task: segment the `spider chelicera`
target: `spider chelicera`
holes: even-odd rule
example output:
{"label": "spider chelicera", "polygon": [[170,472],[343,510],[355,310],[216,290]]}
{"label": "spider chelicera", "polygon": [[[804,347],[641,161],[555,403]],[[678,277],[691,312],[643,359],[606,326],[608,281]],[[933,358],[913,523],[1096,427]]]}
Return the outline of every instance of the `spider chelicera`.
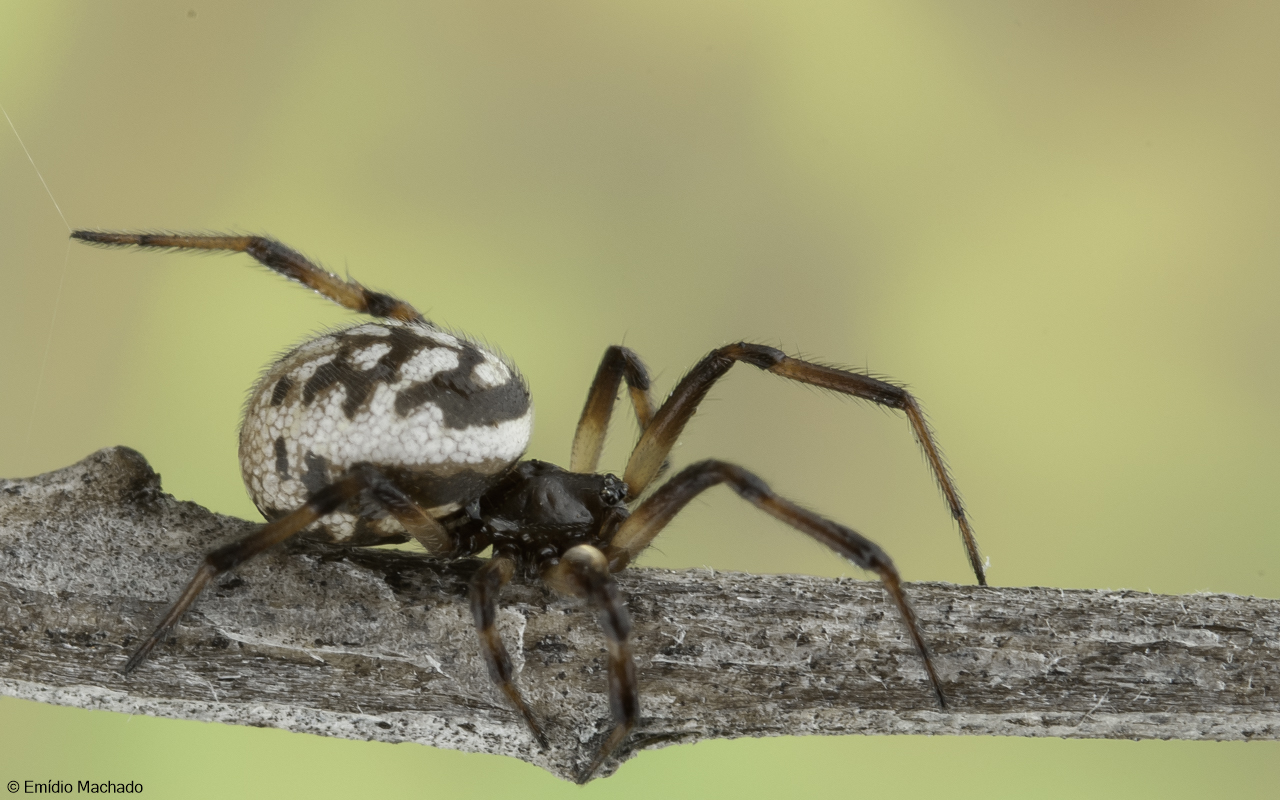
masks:
{"label": "spider chelicera", "polygon": [[[471,580],[470,605],[491,679],[520,714],[543,750],[550,745],[514,680],[512,663],[494,625],[499,591],[519,572],[540,578],[560,593],[586,599],[597,609],[608,653],[608,684],[613,726],[579,779],[585,782],[636,726],[639,698],[630,639],[631,622],[612,574],[625,569],[692,498],[723,482],[756,507],[811,536],[859,566],[878,574],[923,661],[936,701],[946,707],[941,684],[893,563],[881,548],[856,532],[780,497],[752,472],[716,459],[691,464],[640,500],[664,470],[669,452],[713,384],[739,361],[773,374],[903,410],[950,507],[979,583],[986,585],[977,545],[956,490],[917,401],[903,388],[869,376],[789,357],[775,348],[742,342],[715,349],[694,366],[659,407],[651,399],[647,370],[634,352],[618,345],[606,349],[576,429],[568,470],[537,460],[520,460],[531,436],[532,408],[528,387],[514,365],[470,339],[441,330],[404,301],[343,280],[276,241],[264,237],[75,231],[73,238],[100,245],[246,252],[264,265],[347,308],[379,319],[303,342],[270,366],[251,393],[240,434],[239,455],[243,480],[267,523],[250,535],[210,552],[177,600],[125,664],[125,673],[137,667],[215,577],[295,535],[351,545],[390,544],[415,539],[434,555],[464,557],[492,548],[492,555]],[[621,382],[625,381],[641,432],[621,478],[595,472]]]}

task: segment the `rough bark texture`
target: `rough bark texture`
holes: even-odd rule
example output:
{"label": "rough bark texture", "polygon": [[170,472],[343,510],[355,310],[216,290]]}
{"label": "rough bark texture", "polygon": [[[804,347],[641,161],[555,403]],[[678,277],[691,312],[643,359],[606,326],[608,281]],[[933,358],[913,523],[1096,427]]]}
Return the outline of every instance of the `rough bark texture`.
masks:
{"label": "rough bark texture", "polygon": [[[520,580],[506,591],[499,622],[530,704],[544,720],[553,748],[540,753],[520,721],[490,685],[468,611],[466,583],[478,560],[443,561],[403,551],[353,550],[307,545],[274,551],[222,578],[139,670],[126,678],[117,671],[211,547],[248,533],[256,524],[215,514],[162,493],[158,477],[136,451],[113,447],[68,468],[31,479],[0,482],[0,693],[78,707],[281,728],[330,736],[423,744],[516,756],[569,779],[589,760],[609,724],[603,644],[591,611]],[[643,715],[639,726],[601,776],[643,748],[716,737],[863,733],[969,734],[1113,738],[1280,739],[1280,601],[1223,595],[1162,596],[1133,592],[909,584],[952,705],[945,712],[934,705],[920,665],[878,583],[805,577],[639,569],[618,576],[633,615]]]}

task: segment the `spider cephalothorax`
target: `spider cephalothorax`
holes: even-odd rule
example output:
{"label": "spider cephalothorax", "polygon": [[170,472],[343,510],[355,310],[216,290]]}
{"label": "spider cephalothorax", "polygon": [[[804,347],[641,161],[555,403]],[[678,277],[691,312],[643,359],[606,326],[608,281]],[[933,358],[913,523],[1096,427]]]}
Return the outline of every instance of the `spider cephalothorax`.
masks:
{"label": "spider cephalothorax", "polygon": [[[263,264],[350,309],[378,317],[377,321],[319,335],[289,352],[269,367],[250,395],[240,436],[240,464],[249,494],[268,522],[255,533],[211,552],[178,599],[125,665],[126,672],[138,666],[215,577],[294,535],[357,546],[416,540],[436,556],[470,556],[492,547],[492,555],[471,580],[471,608],[490,675],[544,749],[548,740],[514,681],[512,662],[495,628],[498,594],[517,572],[540,578],[559,592],[585,599],[597,608],[608,652],[608,685],[614,726],[579,777],[584,782],[623,741],[639,720],[639,698],[630,642],[631,623],[613,575],[627,566],[693,497],[722,482],[765,512],[819,540],[859,566],[878,573],[923,661],[937,703],[946,706],[940,682],[891,558],[870,539],[780,497],[755,475],[733,464],[711,459],[687,466],[648,495],[678,437],[713,384],[738,361],[792,380],[854,396],[905,412],[957,522],[975,575],[985,585],[982,563],[966,515],[922,412],[906,389],[869,376],[797,359],[771,347],[741,342],[713,350],[683,377],[660,407],[651,400],[647,371],[634,351],[616,345],[606,350],[579,421],[568,470],[537,460],[520,461],[531,435],[532,409],[528,388],[513,364],[473,341],[438,328],[405,302],[336,277],[276,241],[260,237],[75,231],[72,237],[96,244],[247,252]],[[623,380],[642,432],[621,478],[596,473],[604,437]]]}

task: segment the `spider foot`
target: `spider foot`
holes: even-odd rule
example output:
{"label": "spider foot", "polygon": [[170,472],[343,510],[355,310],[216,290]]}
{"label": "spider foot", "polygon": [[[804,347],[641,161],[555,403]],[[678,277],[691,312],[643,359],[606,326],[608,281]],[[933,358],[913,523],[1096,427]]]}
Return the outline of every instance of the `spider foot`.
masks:
{"label": "spider foot", "polygon": [[576,782],[581,786],[588,782],[603,763],[618,747],[634,727],[634,722],[616,725],[608,737],[601,745],[595,757],[586,768],[579,772]]}
{"label": "spider foot", "polygon": [[541,750],[546,753],[550,748],[549,741],[533,713],[514,684],[508,682],[501,686],[504,693],[520,713],[522,717]]}

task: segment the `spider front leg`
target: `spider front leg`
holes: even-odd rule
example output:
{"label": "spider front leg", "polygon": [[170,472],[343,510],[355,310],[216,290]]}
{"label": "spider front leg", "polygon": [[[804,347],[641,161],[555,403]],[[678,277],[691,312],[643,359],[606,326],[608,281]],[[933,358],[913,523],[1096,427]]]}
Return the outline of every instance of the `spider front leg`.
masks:
{"label": "spider front leg", "polygon": [[556,590],[564,594],[587,599],[599,612],[599,623],[603,631],[608,655],[608,681],[611,715],[615,726],[600,747],[591,763],[578,775],[578,783],[585,784],[609,755],[620,745],[635,726],[639,716],[639,700],[636,675],[630,640],[631,622],[620,592],[610,573],[608,561],[600,550],[589,545],[579,545],[567,550],[558,563],[543,572],[543,579]]}
{"label": "spider front leg", "polygon": [[654,404],[649,393],[650,381],[646,368],[636,353],[628,348],[615,345],[607,349],[590,388],[574,437],[569,468],[571,472],[584,473],[596,472],[620,383],[625,378],[640,430],[644,432],[654,415]]}
{"label": "spider front leg", "polygon": [[660,473],[670,451],[713,384],[737,362],[742,361],[785,378],[831,390],[904,411],[959,527],[970,563],[980,585],[986,586],[985,572],[976,541],[959,496],[921,408],[915,398],[903,388],[865,375],[789,357],[776,348],[741,342],[714,350],[696,364],[681,380],[644,429],[627,463],[624,480],[629,488],[629,499],[637,499]]}
{"label": "spider front leg", "polygon": [[728,483],[740,496],[767,513],[823,543],[860,567],[877,573],[899,611],[909,635],[924,664],[927,676],[939,705],[946,708],[946,700],[915,615],[902,588],[899,575],[889,556],[877,545],[851,529],[826,519],[779,496],[757,476],[739,466],[716,460],[706,460],[689,466],[673,477],[642,503],[618,529],[606,551],[610,572],[620,571],[645,549],[678,512],[695,496],[719,483]]}

